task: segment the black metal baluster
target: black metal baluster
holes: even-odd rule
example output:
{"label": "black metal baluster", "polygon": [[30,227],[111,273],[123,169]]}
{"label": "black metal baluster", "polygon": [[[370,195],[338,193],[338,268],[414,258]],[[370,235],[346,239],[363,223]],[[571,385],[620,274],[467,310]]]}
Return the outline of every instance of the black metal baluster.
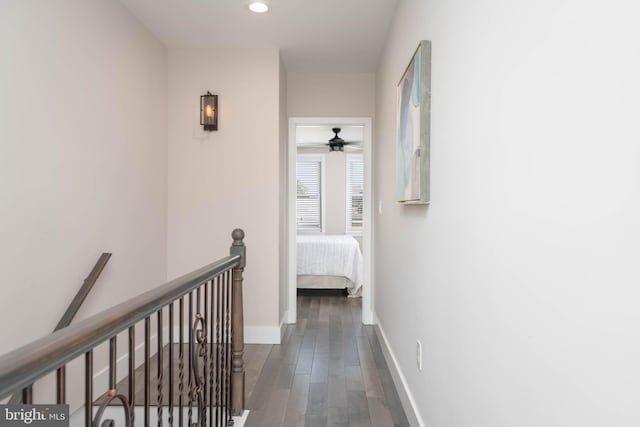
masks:
{"label": "black metal baluster", "polygon": [[173,332],[174,324],[174,303],[172,302],[169,306],[169,351],[169,362],[168,373],[169,389],[168,393],[169,397],[169,425],[173,427],[174,421],[173,411],[174,391],[174,377],[173,373],[174,363],[174,330]]}
{"label": "black metal baluster", "polygon": [[114,393],[116,386],[116,359],[117,347],[116,338],[115,336],[109,339],[109,394]]}
{"label": "black metal baluster", "polygon": [[193,312],[193,292],[190,292],[188,301],[189,305],[188,310],[188,374],[188,403],[189,407],[188,412],[188,423],[189,427],[191,427],[193,422],[192,416],[193,408],[193,392],[192,388],[193,384],[192,377],[193,379],[192,366],[192,353],[193,339],[192,332]]}
{"label": "black metal baluster", "polygon": [[149,427],[150,423],[150,383],[151,379],[150,370],[150,349],[151,345],[150,340],[150,317],[145,317],[145,342],[144,346],[145,362],[144,375],[145,379],[144,392],[144,426]]}
{"label": "black metal baluster", "polygon": [[85,353],[85,427],[92,427],[93,409],[93,349]]}
{"label": "black metal baluster", "polygon": [[129,329],[128,334],[129,339],[128,346],[129,355],[128,360],[128,379],[129,391],[130,415],[132,426],[136,425],[135,424],[135,356],[135,326],[131,326]]}
{"label": "black metal baluster", "polygon": [[220,329],[222,316],[221,315],[221,282],[219,281],[216,291],[216,305],[217,309],[216,322],[216,340],[217,344],[216,349],[216,359],[217,357],[216,366],[216,426],[222,426],[221,393],[221,378],[222,380],[221,371],[222,365],[221,350],[224,343],[221,342]]}
{"label": "black metal baluster", "polygon": [[203,391],[204,385],[203,383],[204,379],[201,374],[204,369],[200,369],[201,362],[205,360],[207,327],[206,320],[201,312],[201,308],[202,284],[196,290],[196,295],[197,299],[196,304],[197,311],[193,327],[194,340],[193,357],[194,399],[198,407],[198,426],[202,427],[206,427],[206,412]]}
{"label": "black metal baluster", "polygon": [[178,401],[179,405],[179,427],[183,427],[183,412],[184,404],[183,400],[184,392],[184,299],[182,296],[179,301],[179,374],[178,372],[179,380],[179,397]]}
{"label": "black metal baluster", "polygon": [[[203,379],[203,400],[205,403],[205,410],[204,423],[202,427],[206,427],[207,408],[211,404],[207,405],[207,396],[208,388],[207,384],[208,372],[208,361],[209,347],[208,330],[204,337],[203,367],[204,378]],[[204,326],[206,329],[206,324],[208,317],[209,282],[205,282],[204,287],[203,314],[204,312]]]}
{"label": "black metal baluster", "polygon": [[223,426],[225,425],[224,421],[225,417],[224,411],[225,393],[224,369],[225,365],[225,357],[224,350],[226,345],[225,340],[226,340],[224,327],[225,315],[225,304],[224,306],[225,296],[224,288],[225,280],[225,273],[223,273],[219,285],[219,303],[218,301],[219,311],[217,333],[219,336],[218,352],[220,361],[218,370],[219,370],[220,394],[218,401],[218,405],[220,409],[220,425]]}
{"label": "black metal baluster", "polygon": [[32,385],[29,386],[22,389],[22,403],[25,404],[32,404],[33,396],[33,390]]}
{"label": "black metal baluster", "polygon": [[130,402],[123,394],[118,392],[117,387],[117,344],[118,334],[109,338],[109,354],[108,377],[108,389],[106,395],[101,399],[107,399],[98,406],[95,417],[92,421],[92,425],[95,427],[100,426],[107,426],[115,424],[112,418],[102,422],[102,419],[108,406],[114,401],[118,401],[122,404],[122,408],[125,412],[125,425],[130,426],[133,422],[131,418],[132,410],[131,411],[132,406]]}
{"label": "black metal baluster", "polygon": [[66,366],[63,366],[56,370],[56,400],[57,404],[64,404],[66,400]]}
{"label": "black metal baluster", "polygon": [[209,423],[210,427],[213,427],[215,422],[214,409],[215,404],[214,399],[214,374],[215,370],[214,366],[215,356],[215,345],[216,345],[214,333],[215,299],[215,293],[217,277],[211,280],[210,316],[209,321],[210,350],[209,367],[209,391],[208,395],[209,401]]}
{"label": "black metal baluster", "polygon": [[[201,356],[200,352],[201,352],[200,348],[196,345],[195,363],[194,367],[195,371],[194,376],[194,380],[197,394],[201,394],[202,390],[198,386],[198,382],[199,378],[195,379],[196,376],[200,377],[199,372],[199,361]],[[201,307],[201,290],[202,286],[199,286],[196,290],[196,318],[202,316]],[[202,408],[198,404],[200,400],[196,400],[196,405],[198,405],[198,415],[197,418],[199,422],[199,427],[204,427],[200,422],[203,418]],[[198,336],[197,335],[193,338],[197,344],[198,341]]]}
{"label": "black metal baluster", "polygon": [[163,366],[163,311],[161,308],[157,313],[157,406],[157,413],[158,419],[157,423],[158,427],[162,427],[163,423],[162,417],[163,415]]}
{"label": "black metal baluster", "polygon": [[226,272],[225,279],[222,290],[223,294],[223,298],[222,302],[223,308],[223,321],[222,319],[223,326],[224,346],[222,350],[224,362],[223,371],[223,387],[224,391],[222,404],[224,413],[223,420],[223,425],[228,426],[229,411],[228,404],[228,397],[230,393],[230,385],[228,380],[229,374],[229,368],[228,370],[230,356],[228,352],[230,338],[228,325],[229,321],[228,314],[228,290],[231,277],[230,272]]}
{"label": "black metal baluster", "polygon": [[[34,399],[32,381],[45,375],[55,374],[56,403],[66,403],[67,384],[66,368],[73,359],[85,353],[85,422],[88,427],[115,425],[113,420],[100,421],[103,415],[108,416],[115,405],[122,403],[127,425],[132,426],[135,404],[145,408],[144,421],[137,415],[136,425],[148,427],[153,416],[150,410],[157,409],[158,427],[164,427],[164,384],[169,381],[168,425],[176,424],[174,410],[178,404],[174,400],[177,377],[175,364],[177,335],[174,330],[175,302],[180,299],[180,427],[202,427],[227,424],[232,414],[244,407],[243,396],[244,376],[242,354],[242,268],[244,264],[244,255],[240,230],[235,230],[232,254],[194,272],[80,322],[77,326],[56,333],[54,343],[45,339],[22,351],[38,354],[47,354],[46,358],[18,357],[0,357],[0,370],[7,374],[1,386],[5,393],[14,392],[15,399],[31,404]],[[108,385],[106,391],[103,382],[94,383],[95,363],[102,364],[106,358],[108,365]],[[128,373],[122,365],[118,374],[118,358],[128,351]],[[128,390],[118,386],[117,381],[128,375]],[[136,349],[143,342],[143,363],[137,359]],[[189,426],[182,420],[186,417],[185,398],[189,399]],[[188,380],[184,358],[187,354],[184,344],[189,345]],[[189,303],[188,322],[184,324],[186,295]],[[128,349],[123,348],[125,338],[119,335],[128,332]],[[196,282],[193,277],[208,277],[207,281]],[[157,400],[151,395],[151,388],[157,388]],[[169,324],[168,339],[164,341],[164,330]],[[105,342],[108,341],[108,357],[104,358]],[[169,312],[168,323],[164,325],[165,309]],[[152,334],[156,334],[157,344],[152,347]],[[164,379],[165,362],[169,370],[168,377]],[[157,348],[158,355],[153,362],[153,350]],[[93,351],[100,346],[103,356]],[[144,319],[144,337],[140,339],[141,332]],[[156,374],[157,384],[153,383],[153,370]],[[157,323],[157,331],[153,331],[152,323]],[[168,355],[163,354],[168,342]],[[230,349],[232,340],[237,349]],[[152,363],[157,363],[156,370],[152,369]],[[189,327],[188,338],[184,326]],[[233,315],[233,326],[228,320]],[[159,407],[151,408],[155,402]],[[213,415],[213,404],[217,408]],[[237,252],[243,256],[233,256]]]}
{"label": "black metal baluster", "polygon": [[[191,370],[193,373],[193,385],[194,403],[198,412],[196,416],[197,424],[199,422],[201,415],[199,411],[198,401],[197,398],[198,388],[196,376],[198,375],[198,352],[196,344],[198,340],[197,331],[195,331],[196,333],[194,336],[192,333],[192,339],[190,347],[192,351],[192,362]],[[191,318],[191,322],[192,322],[200,316],[200,288],[198,287],[196,291],[194,317]],[[191,327],[192,331],[194,327],[193,322]],[[193,359],[194,355],[196,359]]]}

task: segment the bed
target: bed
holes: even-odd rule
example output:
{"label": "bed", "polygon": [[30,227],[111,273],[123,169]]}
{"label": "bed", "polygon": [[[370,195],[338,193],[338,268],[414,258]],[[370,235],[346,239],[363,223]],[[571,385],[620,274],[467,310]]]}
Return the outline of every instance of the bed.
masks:
{"label": "bed", "polygon": [[347,289],[349,296],[354,297],[360,296],[363,280],[363,257],[358,242],[351,235],[297,235],[297,287],[305,289]]}

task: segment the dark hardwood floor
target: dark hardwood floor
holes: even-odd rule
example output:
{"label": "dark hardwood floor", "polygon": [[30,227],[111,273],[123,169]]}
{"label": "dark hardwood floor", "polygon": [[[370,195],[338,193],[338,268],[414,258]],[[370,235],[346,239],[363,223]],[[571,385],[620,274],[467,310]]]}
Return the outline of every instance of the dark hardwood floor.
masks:
{"label": "dark hardwood floor", "polygon": [[362,426],[381,427],[408,426],[408,422],[404,413],[373,328],[361,324],[361,299],[352,299],[341,296],[298,296],[298,323],[287,327],[282,345],[247,345],[246,366],[247,405],[251,412],[246,427],[339,426],[358,427]]}
{"label": "dark hardwood floor", "polygon": [[[286,327],[283,343],[279,345],[246,345],[244,357],[246,374],[246,406],[250,411],[246,427],[314,427],[318,426],[373,427],[405,427],[409,425],[401,405],[373,327],[361,324],[361,298],[350,299],[342,295],[315,294],[308,296],[298,296],[298,323]],[[144,401],[144,369],[141,365],[136,371],[135,405],[142,405]],[[150,405],[157,405],[157,357],[150,358],[151,384]],[[168,379],[169,364],[168,347],[164,347],[163,378]],[[169,398],[168,381],[163,381],[163,406],[168,405]],[[125,391],[128,387],[126,378],[118,384],[118,389]],[[177,406],[179,393],[176,385],[173,395],[173,402]],[[106,400],[104,396],[95,402],[99,404]],[[174,347],[177,356],[179,344]],[[184,401],[188,400],[185,388]]]}

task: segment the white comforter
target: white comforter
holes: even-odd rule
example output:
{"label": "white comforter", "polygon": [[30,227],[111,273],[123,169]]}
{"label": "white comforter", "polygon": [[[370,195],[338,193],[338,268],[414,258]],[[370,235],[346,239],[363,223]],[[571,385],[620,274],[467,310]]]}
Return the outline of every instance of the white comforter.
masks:
{"label": "white comforter", "polygon": [[346,235],[297,235],[297,275],[319,275],[344,276],[352,281],[355,287],[349,290],[351,295],[357,294],[363,283],[363,257],[358,243],[352,236]]}

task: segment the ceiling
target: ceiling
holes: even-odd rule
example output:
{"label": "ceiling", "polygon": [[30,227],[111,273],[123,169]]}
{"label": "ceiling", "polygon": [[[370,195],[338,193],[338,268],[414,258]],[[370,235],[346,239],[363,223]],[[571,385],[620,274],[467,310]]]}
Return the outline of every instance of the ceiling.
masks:
{"label": "ceiling", "polygon": [[290,72],[374,72],[397,4],[397,0],[266,0],[272,10],[263,14],[254,14],[247,9],[248,0],[120,0],[124,5],[164,43],[171,48],[239,47],[244,48],[269,47],[280,48],[286,69]]}

